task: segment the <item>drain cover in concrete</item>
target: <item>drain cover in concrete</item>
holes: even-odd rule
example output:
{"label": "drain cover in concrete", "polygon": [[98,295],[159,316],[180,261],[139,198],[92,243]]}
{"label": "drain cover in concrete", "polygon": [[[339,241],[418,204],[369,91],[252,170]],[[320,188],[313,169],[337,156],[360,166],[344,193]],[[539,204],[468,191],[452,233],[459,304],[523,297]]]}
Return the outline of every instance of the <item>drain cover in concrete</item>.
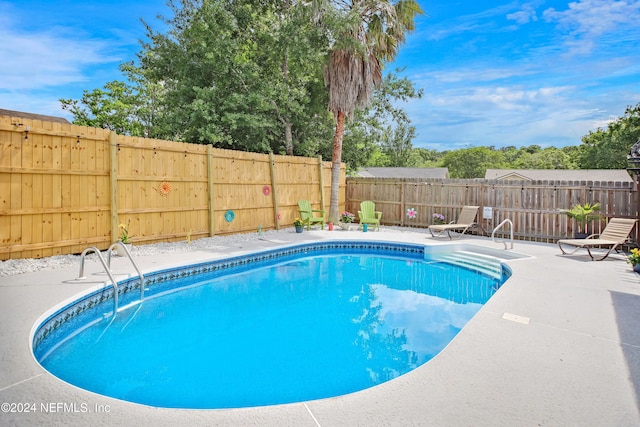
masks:
{"label": "drain cover in concrete", "polygon": [[528,317],[520,316],[514,314],[508,313],[504,313],[503,317],[504,319],[523,324],[529,324],[530,320]]}

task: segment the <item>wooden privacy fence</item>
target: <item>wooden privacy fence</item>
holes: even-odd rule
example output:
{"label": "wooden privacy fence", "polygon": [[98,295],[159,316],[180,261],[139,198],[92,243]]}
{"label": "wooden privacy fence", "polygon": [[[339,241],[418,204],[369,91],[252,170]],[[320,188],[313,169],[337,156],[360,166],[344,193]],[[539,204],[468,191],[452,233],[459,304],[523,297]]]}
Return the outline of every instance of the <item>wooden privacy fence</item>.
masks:
{"label": "wooden privacy fence", "polygon": [[[447,223],[456,219],[463,205],[480,206],[477,219],[485,232],[490,235],[493,229],[505,219],[510,219],[513,223],[514,238],[531,241],[554,242],[562,238],[572,237],[576,229],[575,221],[570,219],[561,211],[579,203],[600,202],[602,219],[588,224],[590,233],[599,233],[611,217],[638,218],[638,193],[634,183],[624,182],[614,182],[504,181],[477,179],[470,180],[454,179],[427,179],[351,178],[347,179],[346,200],[346,209],[352,213],[358,212],[361,200],[375,201],[376,210],[382,211],[382,223],[388,225],[427,227],[434,223],[432,215],[436,213],[444,214]],[[503,237],[510,231],[508,226],[497,230],[496,235]],[[409,219],[406,211],[413,207],[417,213],[416,219]],[[633,237],[638,238],[636,226]],[[487,213],[484,219],[485,208],[491,208]]]}
{"label": "wooden privacy fence", "polygon": [[[123,136],[107,130],[0,115],[0,259],[38,257],[80,252],[90,245],[104,250],[119,237],[121,223],[126,225],[134,243],[152,243],[195,239],[220,234],[254,232],[291,225],[298,212],[298,199],[309,199],[314,209],[328,209],[331,181],[331,163],[321,159],[261,154],[215,149],[210,146]],[[344,165],[341,172],[340,206],[344,208],[345,170]]]}

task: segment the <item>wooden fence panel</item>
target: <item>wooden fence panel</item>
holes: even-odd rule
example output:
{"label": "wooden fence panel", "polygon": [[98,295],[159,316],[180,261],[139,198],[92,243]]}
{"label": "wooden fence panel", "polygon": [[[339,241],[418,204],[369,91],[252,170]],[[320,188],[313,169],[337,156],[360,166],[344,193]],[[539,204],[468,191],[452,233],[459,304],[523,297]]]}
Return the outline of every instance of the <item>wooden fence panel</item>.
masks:
{"label": "wooden fence panel", "polygon": [[[372,200],[383,212],[382,223],[388,225],[402,225],[425,227],[433,223],[433,213],[444,214],[447,222],[456,220],[462,207],[466,205],[476,205],[480,207],[478,221],[484,234],[490,234],[495,227],[508,218],[513,222],[514,237],[518,239],[545,242],[554,242],[561,238],[572,237],[576,229],[575,221],[569,219],[562,211],[580,203],[601,203],[602,219],[589,224],[590,233],[599,233],[611,217],[638,218],[638,194],[635,184],[626,182],[595,182],[589,181],[573,182],[539,181],[533,182],[485,180],[481,179],[469,180],[449,179],[445,180],[431,179],[426,180],[378,178],[349,178],[347,180],[347,211],[356,212],[362,200]],[[417,212],[417,218],[409,221],[405,211],[413,207]],[[498,237],[508,236],[510,227],[502,227],[495,232]],[[483,207],[492,207],[492,218],[483,218]],[[637,226],[633,238],[637,238]]]}
{"label": "wooden fence panel", "polygon": [[108,164],[105,160],[104,137],[108,131],[47,122],[0,116],[0,194],[2,201],[0,207],[0,259],[7,259],[9,255],[23,257],[39,257],[67,253],[97,243],[110,234],[108,222],[104,221],[108,206],[108,200],[100,190],[101,183],[108,180]]}
{"label": "wooden fence panel", "polygon": [[[331,181],[331,163],[315,158],[280,156],[215,149],[202,145],[116,135],[107,130],[0,115],[0,259],[37,257],[80,252],[90,245],[104,250],[119,237],[119,224],[126,224],[135,243],[175,241],[228,233],[252,232],[289,226],[297,215],[297,201],[302,198],[309,199],[314,207],[328,209]],[[344,208],[346,186],[344,164],[341,170],[339,205]],[[228,222],[226,212],[233,212],[233,220]]]}

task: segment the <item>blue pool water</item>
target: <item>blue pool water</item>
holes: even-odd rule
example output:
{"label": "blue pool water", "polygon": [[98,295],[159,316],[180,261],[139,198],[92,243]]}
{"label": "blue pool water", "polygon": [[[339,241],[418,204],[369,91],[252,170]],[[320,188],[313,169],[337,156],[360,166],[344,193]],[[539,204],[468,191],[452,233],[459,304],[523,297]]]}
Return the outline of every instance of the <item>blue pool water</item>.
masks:
{"label": "blue pool water", "polygon": [[51,373],[72,384],[100,394],[152,406],[186,408],[226,408],[269,405],[336,396],[364,389],[392,379],[422,365],[441,351],[491,296],[504,280],[438,260],[419,251],[393,250],[385,247],[337,248],[309,252],[303,251],[237,261],[199,274],[165,272],[161,279],[152,279],[143,304],[134,304],[111,317],[112,300],[94,295],[93,302],[72,305],[43,322],[34,339],[34,352],[39,362]]}

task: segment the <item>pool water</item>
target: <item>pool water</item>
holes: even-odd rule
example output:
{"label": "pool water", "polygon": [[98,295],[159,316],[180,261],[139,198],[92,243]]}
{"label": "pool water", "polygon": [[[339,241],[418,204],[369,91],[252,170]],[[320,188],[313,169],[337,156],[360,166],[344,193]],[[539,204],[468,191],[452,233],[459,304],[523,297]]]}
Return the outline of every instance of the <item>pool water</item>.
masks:
{"label": "pool water", "polygon": [[157,294],[123,311],[67,332],[67,336],[38,357],[40,363],[51,373],[76,386],[111,397],[153,406],[183,408],[230,408],[279,404],[336,396],[364,389],[388,381],[416,368],[437,355],[455,336],[500,286],[500,280],[443,262],[364,254],[325,254],[294,259],[203,280],[197,275],[183,280],[179,289]]}

